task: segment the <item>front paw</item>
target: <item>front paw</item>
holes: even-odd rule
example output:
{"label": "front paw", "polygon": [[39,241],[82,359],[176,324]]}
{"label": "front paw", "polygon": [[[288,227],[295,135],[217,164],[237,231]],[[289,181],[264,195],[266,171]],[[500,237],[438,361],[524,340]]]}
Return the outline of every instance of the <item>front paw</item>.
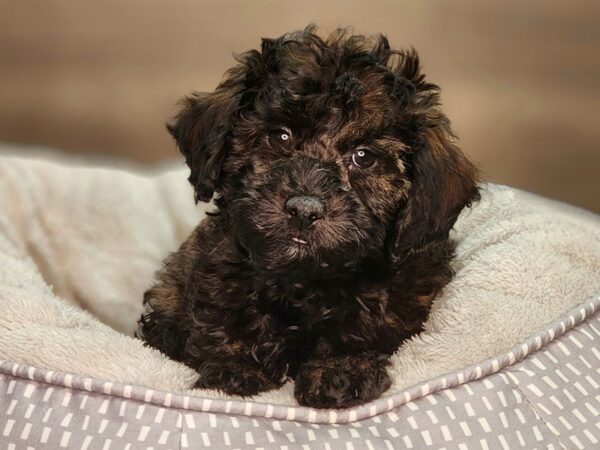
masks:
{"label": "front paw", "polygon": [[310,361],[302,366],[295,380],[295,397],[301,405],[319,408],[345,408],[364,403],[379,397],[392,384],[386,369],[389,364],[387,356],[376,354],[365,354],[352,356],[338,357]]}
{"label": "front paw", "polygon": [[281,383],[274,381],[258,367],[249,364],[230,362],[215,362],[213,363],[206,363],[197,369],[200,375],[198,380],[195,385],[195,388],[210,389],[216,389],[228,394],[242,396],[252,396],[262,392],[280,387]]}

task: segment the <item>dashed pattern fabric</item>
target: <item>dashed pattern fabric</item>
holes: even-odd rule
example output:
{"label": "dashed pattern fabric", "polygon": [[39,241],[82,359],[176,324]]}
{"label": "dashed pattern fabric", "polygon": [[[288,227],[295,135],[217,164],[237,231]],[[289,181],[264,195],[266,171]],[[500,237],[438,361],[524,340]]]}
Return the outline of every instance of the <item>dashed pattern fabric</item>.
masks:
{"label": "dashed pattern fabric", "polygon": [[574,311],[508,353],[455,373],[421,384],[401,393],[349,410],[327,411],[244,402],[204,399],[122,385],[8,363],[0,363],[0,448],[11,450],[35,448],[130,449],[148,448],[157,449],[200,448],[233,449],[442,449],[600,449],[600,299],[596,299]]}

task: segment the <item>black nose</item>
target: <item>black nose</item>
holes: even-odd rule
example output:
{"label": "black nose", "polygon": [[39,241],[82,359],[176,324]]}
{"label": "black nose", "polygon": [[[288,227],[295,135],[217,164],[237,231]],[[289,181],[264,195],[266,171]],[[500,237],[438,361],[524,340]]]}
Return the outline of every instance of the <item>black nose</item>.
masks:
{"label": "black nose", "polygon": [[311,196],[296,196],[288,199],[285,205],[285,209],[291,217],[291,221],[301,228],[309,225],[319,219],[324,218],[325,209],[324,205],[318,198]]}

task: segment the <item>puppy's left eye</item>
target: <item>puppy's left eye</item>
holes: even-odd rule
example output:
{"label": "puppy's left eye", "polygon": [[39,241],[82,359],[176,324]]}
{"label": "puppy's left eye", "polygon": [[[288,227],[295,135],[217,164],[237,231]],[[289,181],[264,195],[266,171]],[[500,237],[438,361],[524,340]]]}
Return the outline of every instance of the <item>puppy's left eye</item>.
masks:
{"label": "puppy's left eye", "polygon": [[368,149],[363,147],[359,147],[353,152],[352,157],[352,163],[356,166],[362,169],[366,169],[374,165],[376,161],[376,156]]}
{"label": "puppy's left eye", "polygon": [[291,144],[292,140],[292,134],[290,130],[286,128],[282,128],[273,131],[269,133],[268,139],[270,144],[276,146],[287,146]]}

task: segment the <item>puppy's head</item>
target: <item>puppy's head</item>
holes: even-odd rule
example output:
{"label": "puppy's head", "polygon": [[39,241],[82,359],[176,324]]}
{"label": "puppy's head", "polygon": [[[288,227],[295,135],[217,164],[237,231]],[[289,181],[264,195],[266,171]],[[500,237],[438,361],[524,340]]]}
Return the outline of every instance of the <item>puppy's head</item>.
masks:
{"label": "puppy's head", "polygon": [[190,181],[195,188],[197,201],[210,201],[216,191],[216,201],[239,248],[258,269],[268,271],[300,270],[310,273],[350,271],[364,260],[386,258],[397,260],[435,240],[445,240],[461,209],[477,196],[475,168],[457,148],[448,120],[439,109],[438,88],[424,80],[416,52],[391,50],[386,37],[369,38],[339,30],[323,40],[310,27],[302,31],[263,41],[261,49],[249,51],[238,58],[238,65],[229,70],[214,93],[196,93],[186,98],[182,111],[168,127],[191,169]]}

